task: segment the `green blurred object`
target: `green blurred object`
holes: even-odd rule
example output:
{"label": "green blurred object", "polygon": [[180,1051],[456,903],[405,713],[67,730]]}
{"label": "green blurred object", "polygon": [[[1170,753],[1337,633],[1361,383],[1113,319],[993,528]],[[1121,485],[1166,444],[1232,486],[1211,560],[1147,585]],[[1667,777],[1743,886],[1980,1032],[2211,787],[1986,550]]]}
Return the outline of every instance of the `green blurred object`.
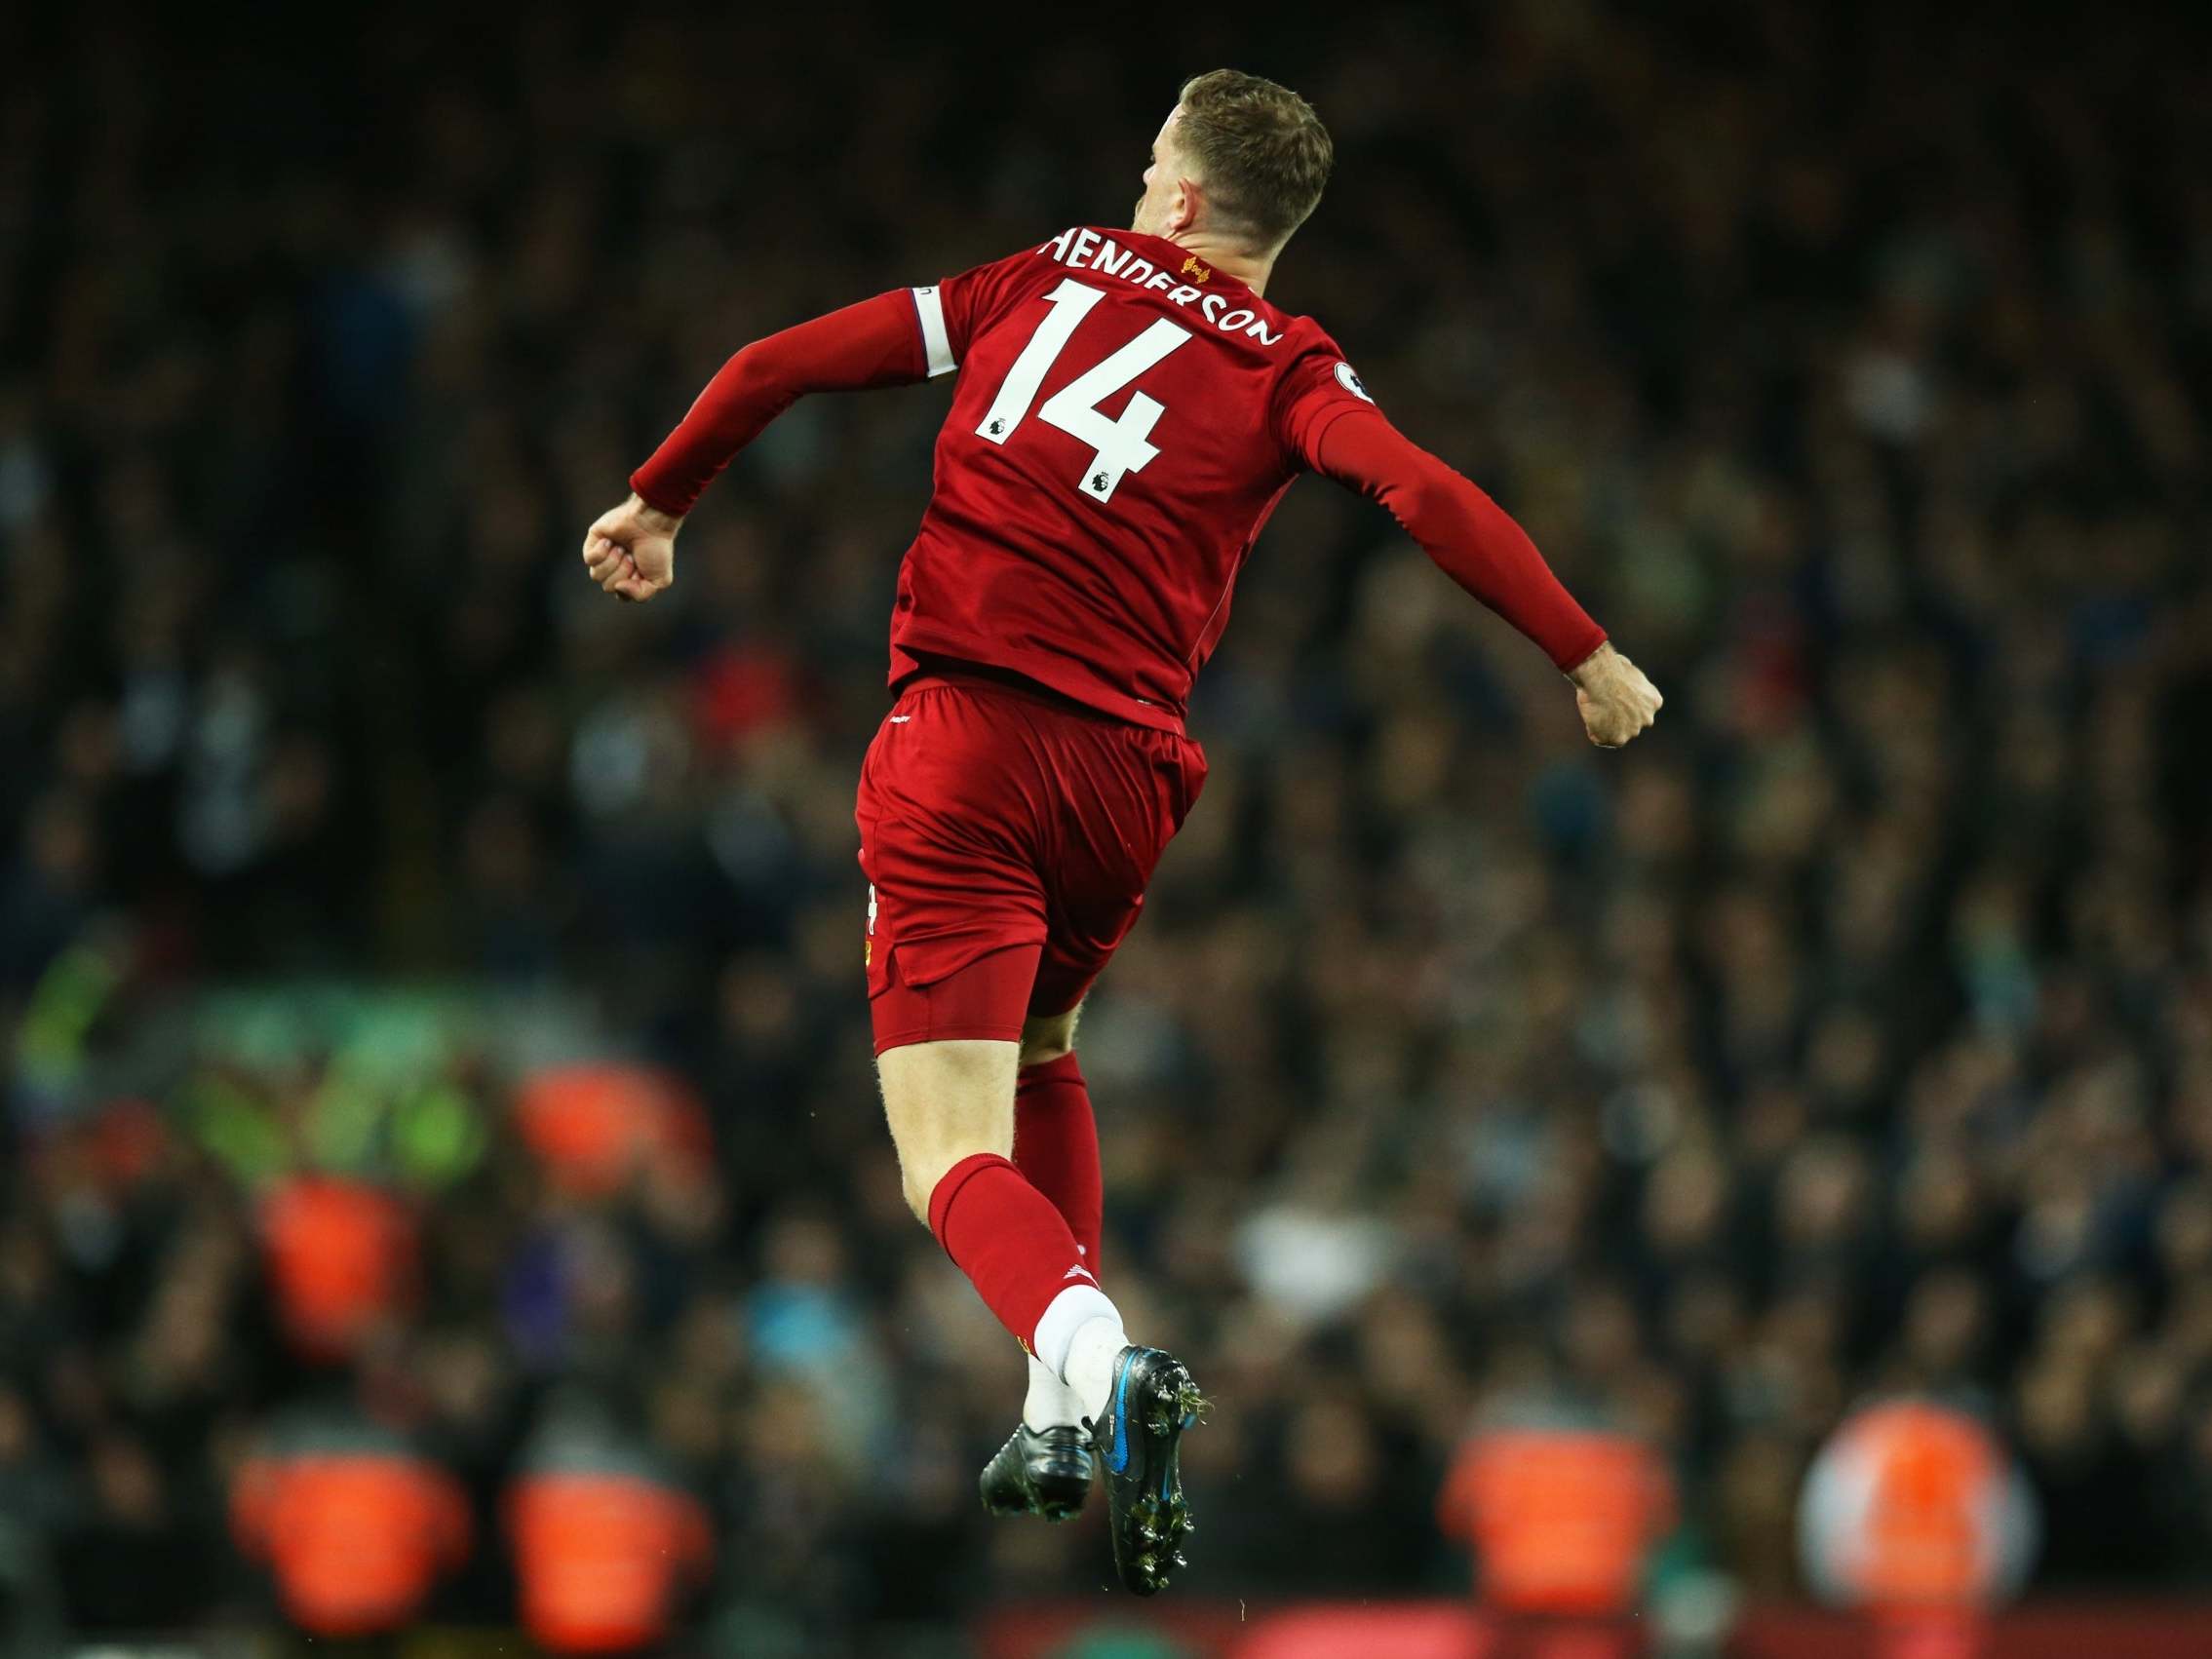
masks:
{"label": "green blurred object", "polygon": [[368,1174],[375,1158],[377,1135],[385,1113],[385,1100],[374,1080],[361,1076],[341,1058],[334,1061],[310,1102],[302,1127],[308,1162],[318,1169],[353,1175]]}
{"label": "green blurred object", "polygon": [[83,1069],[87,1036],[122,977],[119,969],[101,950],[81,944],[59,953],[38,979],[20,1022],[17,1049],[20,1079],[33,1090],[58,1090],[76,1079]]}
{"label": "green blurred object", "polygon": [[249,1190],[266,1185],[285,1170],[288,1154],[284,1132],[271,1106],[226,1077],[203,1072],[186,1080],[181,1102],[191,1135]]}
{"label": "green blurred object", "polygon": [[1053,1659],[1191,1659],[1192,1650],[1151,1632],[1121,1627],[1107,1626],[1083,1631],[1071,1641],[1055,1650]]}
{"label": "green blurred object", "polygon": [[[384,989],[327,984],[228,989],[203,998],[191,1025],[201,1068],[187,1077],[179,1096],[196,1138],[246,1185],[262,1186],[294,1165],[435,1190],[463,1179],[479,1165],[491,1142],[481,1102],[451,1075],[490,1020],[482,997],[459,989],[406,987]],[[288,1124],[276,1081],[311,1072],[322,1067],[294,1124]]]}
{"label": "green blurred object", "polygon": [[478,1166],[490,1141],[479,1104],[456,1084],[435,1081],[402,1100],[395,1105],[389,1139],[401,1174],[415,1183],[442,1187],[459,1180]]}

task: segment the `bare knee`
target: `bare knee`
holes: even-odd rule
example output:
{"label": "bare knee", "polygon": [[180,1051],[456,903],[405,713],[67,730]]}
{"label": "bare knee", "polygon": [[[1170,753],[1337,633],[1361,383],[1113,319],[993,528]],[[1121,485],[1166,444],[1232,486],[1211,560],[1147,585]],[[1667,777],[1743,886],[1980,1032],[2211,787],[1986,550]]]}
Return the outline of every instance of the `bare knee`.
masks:
{"label": "bare knee", "polygon": [[1024,1067],[1044,1063],[1063,1058],[1074,1051],[1076,1030],[1080,1010],[1079,1006],[1062,1014],[1030,1017],[1025,1022],[1021,1037],[1018,1065]]}
{"label": "bare knee", "polygon": [[912,1045],[886,1051],[878,1059],[878,1070],[888,1123],[899,1157],[903,1191],[911,1209],[926,1225],[931,1196],[946,1173],[965,1159],[982,1152],[1010,1157],[1013,1145],[1013,1104],[1017,1045],[1001,1041],[946,1041]]}

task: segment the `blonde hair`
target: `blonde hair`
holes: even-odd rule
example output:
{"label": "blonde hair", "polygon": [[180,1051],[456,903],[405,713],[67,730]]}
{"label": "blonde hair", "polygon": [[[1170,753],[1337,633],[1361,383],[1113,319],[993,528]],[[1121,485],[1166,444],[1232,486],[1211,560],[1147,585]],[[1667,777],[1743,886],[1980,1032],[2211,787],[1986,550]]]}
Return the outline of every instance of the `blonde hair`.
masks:
{"label": "blonde hair", "polygon": [[1189,79],[1181,90],[1182,118],[1176,141],[1193,164],[1219,213],[1266,249],[1278,246],[1310,215],[1320,199],[1333,165],[1333,140],[1313,108],[1300,95],[1264,78],[1229,69],[1218,69]]}

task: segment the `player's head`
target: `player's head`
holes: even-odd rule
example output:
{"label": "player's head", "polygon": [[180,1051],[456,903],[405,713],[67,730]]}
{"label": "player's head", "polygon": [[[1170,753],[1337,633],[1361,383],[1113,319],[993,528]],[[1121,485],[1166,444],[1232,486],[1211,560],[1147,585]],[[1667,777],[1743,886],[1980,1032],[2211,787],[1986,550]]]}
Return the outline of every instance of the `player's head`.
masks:
{"label": "player's head", "polygon": [[1135,230],[1173,238],[1195,230],[1262,257],[1271,257],[1317,206],[1333,163],[1333,140],[1312,107],[1296,93],[1263,78],[1228,69],[1220,69],[1189,79],[1156,138],[1133,220]]}

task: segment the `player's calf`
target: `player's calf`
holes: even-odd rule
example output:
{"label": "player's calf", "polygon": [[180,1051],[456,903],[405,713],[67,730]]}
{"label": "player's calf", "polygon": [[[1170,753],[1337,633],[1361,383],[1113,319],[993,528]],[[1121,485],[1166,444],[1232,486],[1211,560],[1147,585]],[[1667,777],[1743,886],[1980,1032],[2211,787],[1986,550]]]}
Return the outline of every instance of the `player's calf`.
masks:
{"label": "player's calf", "polygon": [[886,1112],[898,1148],[908,1200],[1012,1335],[1074,1389],[1088,1415],[1103,1409],[1114,1356],[1126,1342],[1118,1311],[1101,1290],[1064,1215],[1012,1162],[1014,1042],[950,1041],[889,1049],[878,1059]]}

